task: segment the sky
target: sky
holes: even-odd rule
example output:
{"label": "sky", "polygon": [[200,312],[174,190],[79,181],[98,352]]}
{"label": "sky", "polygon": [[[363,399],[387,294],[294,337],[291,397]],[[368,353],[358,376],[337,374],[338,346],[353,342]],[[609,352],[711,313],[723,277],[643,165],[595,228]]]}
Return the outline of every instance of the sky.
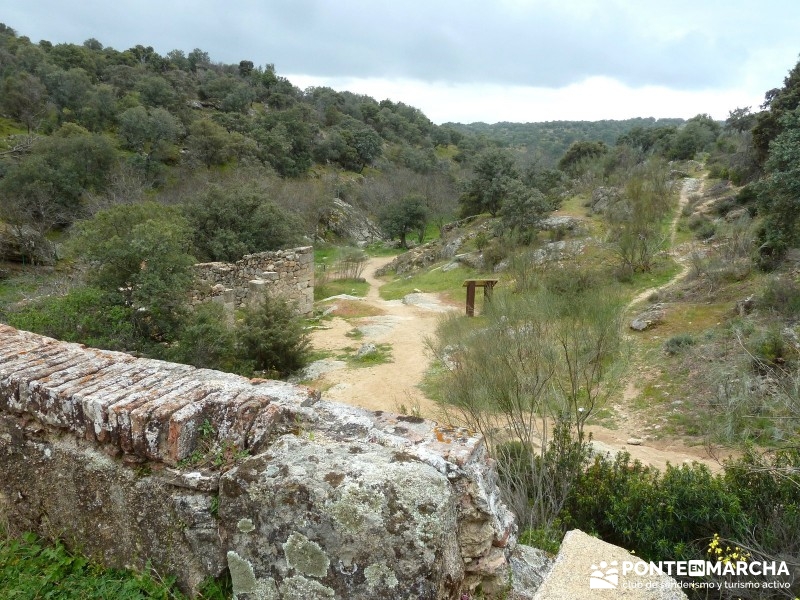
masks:
{"label": "sky", "polygon": [[34,42],[80,43],[92,37],[120,51],[141,44],[164,54],[174,49],[207,51],[213,62],[234,63],[247,59],[260,66],[270,64],[297,87],[325,86],[417,106],[435,123],[623,119],[635,117],[690,117],[704,112],[723,121],[732,109],[748,106],[757,111],[766,91],[778,87],[800,56],[800,0],[289,0],[0,0],[0,20]]}

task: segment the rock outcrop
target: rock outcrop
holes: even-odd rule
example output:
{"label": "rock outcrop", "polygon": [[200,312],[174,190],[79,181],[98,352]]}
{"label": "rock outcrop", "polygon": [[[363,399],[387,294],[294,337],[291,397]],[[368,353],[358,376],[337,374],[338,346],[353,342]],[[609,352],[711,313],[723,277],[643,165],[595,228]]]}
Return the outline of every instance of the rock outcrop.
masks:
{"label": "rock outcrop", "polygon": [[337,198],[333,200],[331,207],[320,220],[320,237],[326,239],[329,232],[341,239],[348,240],[361,247],[376,242],[386,240],[380,228],[362,211],[342,200]]}
{"label": "rock outcrop", "polygon": [[318,598],[371,599],[384,597],[459,598],[479,586],[487,592],[506,588],[511,554],[516,544],[516,525],[499,496],[495,471],[480,438],[467,430],[446,428],[424,419],[363,410],[324,401],[315,390],[282,382],[257,380],[65,343],[0,325],[0,510],[14,534],[29,530],[61,539],[110,566],[144,568],[148,562],[160,573],[175,573],[184,589],[194,589],[206,578],[230,570],[237,598]]}

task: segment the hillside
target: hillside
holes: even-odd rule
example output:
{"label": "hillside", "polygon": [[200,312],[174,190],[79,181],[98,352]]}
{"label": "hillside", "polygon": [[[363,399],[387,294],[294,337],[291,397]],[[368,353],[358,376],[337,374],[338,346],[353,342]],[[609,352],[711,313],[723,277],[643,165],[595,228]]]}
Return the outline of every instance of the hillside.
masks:
{"label": "hillside", "polygon": [[[0,29],[0,321],[22,330],[96,348],[241,375],[256,382],[294,377],[328,398],[382,411],[437,418],[429,434],[446,447],[455,430],[478,434],[497,469],[503,500],[515,513],[524,542],[553,552],[570,528],[581,528],[650,560],[739,559],[784,560],[800,571],[800,257],[800,62],[757,114],[737,108],[723,124],[702,113],[690,119],[434,125],[418,108],[327,88],[299,89],[268,64],[219,64],[200,49],[159,54],[143,45],[120,51],[88,39],[83,45],[33,42],[3,24]],[[301,319],[285,296],[266,294],[267,280],[288,278],[302,256],[306,289],[314,251],[315,309]],[[466,279],[497,281],[490,298],[479,298],[477,318],[464,316]],[[249,272],[250,254],[304,246]],[[197,283],[197,262],[210,263],[221,278]]]}
{"label": "hillside", "polygon": [[554,166],[573,143],[579,141],[600,141],[609,146],[615,145],[620,137],[628,133],[633,129],[650,129],[668,127],[677,128],[685,123],[685,119],[655,119],[651,117],[620,120],[582,121],[554,121],[539,123],[511,123],[505,122],[490,124],[480,122],[467,124],[447,123],[443,125],[461,133],[481,136],[504,147],[526,148],[528,153],[534,156],[538,155],[545,165]]}

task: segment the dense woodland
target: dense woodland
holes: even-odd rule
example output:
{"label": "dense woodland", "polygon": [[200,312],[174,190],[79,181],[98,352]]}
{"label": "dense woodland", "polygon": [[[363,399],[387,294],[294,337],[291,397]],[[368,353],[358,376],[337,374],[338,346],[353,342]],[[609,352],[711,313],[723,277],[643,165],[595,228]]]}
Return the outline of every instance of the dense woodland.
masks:
{"label": "dense woodland", "polygon": [[[782,556],[800,568],[800,498],[799,489],[800,351],[795,341],[800,309],[796,256],[800,235],[800,62],[756,110],[732,107],[725,123],[700,114],[688,120],[640,118],[621,121],[434,125],[418,108],[322,87],[300,90],[268,64],[219,64],[203,50],[174,50],[162,56],[146,45],[118,51],[92,38],[80,45],[31,40],[0,24],[0,277],[0,319],[16,326],[72,341],[246,374],[286,375],[304,364],[309,350],[302,325],[285,305],[275,301],[241,312],[232,326],[216,304],[188,311],[185,300],[194,261],[236,260],[245,254],[300,244],[348,244],[325,228],[334,199],[344,200],[374,218],[401,246],[435,237],[446,222],[475,216],[483,229],[471,238],[487,272],[504,263],[508,274],[482,319],[446,321],[432,345],[444,364],[464,365],[442,376],[439,399],[485,434],[529,543],[551,548],[566,528],[581,527],[651,559],[702,557],[716,534],[762,558]],[[702,170],[724,194],[704,212],[685,209],[686,235],[705,249],[692,255],[691,290],[705,285],[699,304],[727,301],[745,291],[760,302],[759,317],[730,317],[712,333],[675,335],[658,348],[660,363],[695,347],[701,367],[687,374],[684,391],[705,390],[710,398],[700,414],[709,437],[730,447],[742,443],[743,458],[715,477],[701,467],[674,468],[661,475],[621,457],[616,462],[588,459],[584,424],[605,405],[622,370],[623,292],[643,277],[674,274],[677,265],[666,255],[665,229],[676,210],[676,181]],[[536,267],[531,256],[566,232],[540,232],[543,217],[566,205],[588,207],[598,215],[600,196],[606,204],[592,225],[597,248],[555,271]],[[514,440],[492,438],[497,417],[535,414],[555,424],[548,444],[539,449],[528,426],[511,420]],[[477,326],[485,329],[487,344],[471,344]],[[11,290],[32,289],[22,301]]]}

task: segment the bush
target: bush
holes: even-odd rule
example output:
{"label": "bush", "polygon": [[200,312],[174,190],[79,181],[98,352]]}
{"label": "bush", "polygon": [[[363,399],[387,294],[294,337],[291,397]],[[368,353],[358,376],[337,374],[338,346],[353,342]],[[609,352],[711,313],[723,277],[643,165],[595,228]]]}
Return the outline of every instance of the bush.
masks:
{"label": "bush", "polygon": [[240,370],[236,359],[235,336],[232,328],[228,325],[224,307],[220,304],[213,302],[208,302],[199,305],[187,316],[179,335],[177,345],[170,349],[168,353],[168,358],[173,361],[192,365],[201,368],[208,368],[235,372]]}
{"label": "bush", "polygon": [[800,285],[791,279],[784,277],[773,277],[767,283],[762,293],[760,304],[767,308],[787,317],[794,317],[800,314]]}
{"label": "bush", "polygon": [[561,517],[564,526],[598,534],[604,541],[633,550],[644,559],[657,561],[669,557],[677,560],[699,558],[706,540],[718,533],[729,540],[743,533],[746,521],[738,498],[721,477],[712,475],[706,466],[697,464],[676,467],[669,465],[663,475],[653,468],[631,460],[627,453],[621,453],[612,461],[599,457],[576,481]]}
{"label": "bush", "polygon": [[697,238],[702,240],[709,239],[715,235],[716,231],[716,224],[712,221],[703,215],[697,214],[693,214],[689,219],[687,224],[690,230],[693,231]]}
{"label": "bush", "polygon": [[80,287],[72,290],[64,296],[46,297],[26,306],[18,311],[9,313],[7,320],[11,326],[68,342],[78,342],[89,346],[121,351],[140,350],[149,343],[137,335],[131,308],[117,305],[101,290],[91,287]]}
{"label": "bush", "polygon": [[756,371],[760,372],[769,370],[784,365],[795,353],[790,345],[786,343],[780,330],[773,327],[753,337],[747,344],[748,350],[753,358],[753,366]]}
{"label": "bush", "polygon": [[253,370],[267,376],[284,376],[303,367],[307,362],[310,342],[303,329],[301,320],[294,314],[292,306],[284,301],[267,295],[259,305],[246,309],[242,320],[237,326],[237,343],[243,359],[250,363]]}
{"label": "bush", "polygon": [[686,348],[695,344],[694,338],[689,334],[684,333],[673,336],[664,343],[664,352],[669,355],[674,355],[680,352]]}
{"label": "bush", "polygon": [[774,557],[778,555],[798,556],[800,552],[800,538],[797,534],[800,529],[800,495],[797,490],[800,483],[800,449],[795,447],[759,454],[750,447],[742,457],[725,463],[724,479],[729,488],[737,491],[743,511],[748,520],[750,537],[740,540],[766,557]]}

